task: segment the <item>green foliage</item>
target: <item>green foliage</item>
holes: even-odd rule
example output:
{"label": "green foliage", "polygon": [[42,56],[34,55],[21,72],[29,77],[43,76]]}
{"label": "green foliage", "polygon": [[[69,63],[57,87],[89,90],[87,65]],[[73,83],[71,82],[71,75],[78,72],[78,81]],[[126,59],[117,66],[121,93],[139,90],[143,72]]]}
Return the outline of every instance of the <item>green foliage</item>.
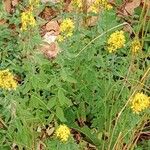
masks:
{"label": "green foliage", "polygon": [[[19,150],[26,149],[36,149],[40,140],[44,144],[45,149],[77,150],[82,142],[77,145],[73,137],[65,144],[55,139],[54,133],[42,139],[42,135],[47,125],[53,125],[55,128],[58,124],[65,123],[74,131],[79,132],[82,139],[94,145],[99,149],[113,149],[119,136],[122,138],[120,142],[128,144],[133,143],[133,133],[142,122],[148,120],[149,116],[149,111],[143,113],[139,115],[134,114],[130,109],[129,104],[122,113],[118,122],[117,120],[118,114],[122,109],[131,95],[136,90],[140,90],[149,95],[149,88],[150,80],[146,79],[143,87],[137,88],[141,78],[150,66],[149,56],[150,50],[148,46],[149,35],[145,37],[143,52],[133,58],[129,47],[131,40],[127,32],[126,35],[126,46],[113,55],[107,52],[107,42],[108,37],[113,31],[122,29],[122,26],[108,32],[93,42],[80,53],[81,50],[96,37],[111,28],[120,24],[116,17],[114,10],[104,12],[99,16],[100,18],[94,27],[87,27],[79,26],[74,33],[74,35],[64,42],[59,44],[62,50],[56,58],[49,60],[42,55],[39,51],[39,45],[42,41],[40,36],[38,27],[28,32],[23,33],[19,30],[20,22],[20,16],[21,8],[18,7],[14,15],[3,14],[4,18],[8,19],[10,23],[16,25],[16,30],[12,30],[7,24],[0,25],[0,70],[8,68],[17,75],[19,84],[16,91],[7,91],[0,88],[0,149],[5,150],[9,150],[16,144]],[[41,132],[37,132],[39,127],[44,128]],[[143,147],[139,144],[136,149],[139,150]],[[74,17],[74,14],[69,15]]]}

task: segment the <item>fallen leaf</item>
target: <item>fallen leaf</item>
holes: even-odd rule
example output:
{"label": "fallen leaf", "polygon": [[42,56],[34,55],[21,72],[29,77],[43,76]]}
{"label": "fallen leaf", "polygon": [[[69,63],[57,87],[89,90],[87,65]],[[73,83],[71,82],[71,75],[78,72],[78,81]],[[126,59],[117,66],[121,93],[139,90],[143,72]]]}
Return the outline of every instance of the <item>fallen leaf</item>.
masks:
{"label": "fallen leaf", "polygon": [[37,143],[37,150],[43,150],[47,147],[46,146],[43,142],[39,140]]}
{"label": "fallen leaf", "polygon": [[40,17],[43,19],[48,21],[55,17],[55,16],[59,13],[50,7],[45,7],[45,9],[40,13]]}
{"label": "fallen leaf", "polygon": [[40,50],[44,55],[45,57],[49,59],[56,58],[56,57],[60,51],[60,49],[57,43],[58,42],[52,42],[51,44],[45,43],[41,45]]}
{"label": "fallen leaf", "polygon": [[49,21],[46,25],[46,30],[49,31],[54,31],[54,35],[59,35],[60,31],[59,30],[59,25],[57,21],[55,20],[51,20],[53,21]]}
{"label": "fallen leaf", "polygon": [[147,8],[150,9],[150,1],[148,0],[141,0],[142,2],[143,7],[145,4]]}
{"label": "fallen leaf", "polygon": [[133,0],[132,2],[126,3],[124,10],[123,14],[124,12],[124,15],[128,16],[129,15],[133,15],[134,13],[134,9],[140,6],[141,0]]}
{"label": "fallen leaf", "polygon": [[6,12],[10,13],[11,11],[11,0],[4,0],[4,5]]}
{"label": "fallen leaf", "polygon": [[12,6],[16,6],[19,2],[19,0],[12,0]]}
{"label": "fallen leaf", "polygon": [[54,35],[54,32],[47,32],[43,37],[43,41],[49,43],[47,44],[51,44],[52,42],[56,42],[55,41],[57,37],[57,36]]}
{"label": "fallen leaf", "polygon": [[51,128],[47,128],[46,131],[47,134],[49,135],[47,136],[51,136],[54,132],[55,128],[53,127]]}
{"label": "fallen leaf", "polygon": [[6,23],[7,22],[3,19],[0,20],[0,25],[2,25]]}
{"label": "fallen leaf", "polygon": [[93,16],[87,19],[87,26],[95,26],[98,20],[98,16]]}
{"label": "fallen leaf", "polygon": [[127,25],[126,24],[123,28],[123,31],[130,33],[130,35],[131,35],[133,31],[131,26]]}

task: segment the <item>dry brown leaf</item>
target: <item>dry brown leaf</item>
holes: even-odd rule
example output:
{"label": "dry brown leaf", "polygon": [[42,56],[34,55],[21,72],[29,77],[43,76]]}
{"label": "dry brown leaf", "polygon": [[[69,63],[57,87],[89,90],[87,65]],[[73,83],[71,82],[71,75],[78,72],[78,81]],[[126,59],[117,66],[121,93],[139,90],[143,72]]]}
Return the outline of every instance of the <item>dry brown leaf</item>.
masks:
{"label": "dry brown leaf", "polygon": [[87,26],[91,26],[91,27],[96,25],[96,24],[98,20],[98,16],[93,16],[87,19]]}
{"label": "dry brown leaf", "polygon": [[56,35],[56,36],[60,33],[59,29],[59,25],[57,21],[55,20],[53,21],[51,21],[46,24],[46,30],[49,31],[54,31],[54,35]]}
{"label": "dry brown leaf", "polygon": [[46,131],[47,135],[50,136],[54,133],[55,128],[53,127],[51,128],[47,128]]}
{"label": "dry brown leaf", "polygon": [[134,9],[140,6],[141,0],[133,0],[132,2],[126,3],[124,11],[124,15],[128,16],[129,15],[133,15],[134,11]]}
{"label": "dry brown leaf", "polygon": [[147,8],[150,9],[150,1],[148,0],[140,0],[142,1],[142,5],[146,5]]}
{"label": "dry brown leaf", "polygon": [[16,6],[19,2],[19,0],[12,0],[12,6]]}
{"label": "dry brown leaf", "polygon": [[45,9],[40,13],[40,17],[45,20],[49,21],[50,20],[56,16],[57,16],[58,12],[59,11],[56,11],[50,7],[45,7]]}
{"label": "dry brown leaf", "polygon": [[43,41],[50,44],[53,42],[55,42],[55,41],[57,37],[58,36],[56,36],[54,31],[49,31],[51,32],[47,32],[43,37]]}
{"label": "dry brown leaf", "polygon": [[11,0],[4,0],[4,5],[6,12],[10,13],[11,11]]}
{"label": "dry brown leaf", "polygon": [[49,59],[54,58],[57,56],[60,51],[60,49],[57,43],[55,42],[50,43],[52,44],[45,43],[41,45],[40,50],[44,55],[45,57]]}
{"label": "dry brown leaf", "polygon": [[123,28],[123,31],[130,33],[130,35],[131,35],[133,31],[131,26],[127,25],[126,24]]}
{"label": "dry brown leaf", "polygon": [[3,19],[0,20],[0,25],[2,25],[6,23],[7,22]]}
{"label": "dry brown leaf", "polygon": [[47,147],[46,146],[42,141],[38,141],[37,144],[37,150],[43,150]]}

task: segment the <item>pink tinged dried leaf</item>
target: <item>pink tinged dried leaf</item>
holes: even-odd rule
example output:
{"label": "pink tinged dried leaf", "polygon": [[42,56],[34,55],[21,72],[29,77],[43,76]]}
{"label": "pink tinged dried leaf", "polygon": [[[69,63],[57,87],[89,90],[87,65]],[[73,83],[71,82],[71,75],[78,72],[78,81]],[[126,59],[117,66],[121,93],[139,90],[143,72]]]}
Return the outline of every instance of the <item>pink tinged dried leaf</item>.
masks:
{"label": "pink tinged dried leaf", "polygon": [[47,32],[43,37],[43,41],[49,44],[51,44],[52,42],[56,42],[55,41],[57,37],[57,36],[54,35],[54,32]]}
{"label": "pink tinged dried leaf", "polygon": [[51,42],[51,44],[45,43],[41,46],[40,50],[44,55],[45,57],[49,59],[54,58],[57,56],[60,51],[60,49],[57,43],[55,42]]}
{"label": "pink tinged dried leaf", "polygon": [[16,6],[19,2],[19,0],[12,0],[12,6]]}
{"label": "pink tinged dried leaf", "polygon": [[128,16],[129,15],[133,15],[134,11],[134,9],[140,6],[141,0],[133,0],[132,2],[128,3],[126,3],[124,11],[124,15]]}
{"label": "pink tinged dried leaf", "polygon": [[97,16],[93,16],[87,19],[87,26],[95,26],[97,22],[99,17]]}
{"label": "pink tinged dried leaf", "polygon": [[60,31],[58,22],[56,21],[51,21],[47,23],[46,26],[46,30],[49,31],[53,31],[54,33],[54,35],[59,35]]}
{"label": "pink tinged dried leaf", "polygon": [[11,4],[11,0],[4,0],[4,5],[6,12],[10,13],[11,11],[11,7],[12,9]]}

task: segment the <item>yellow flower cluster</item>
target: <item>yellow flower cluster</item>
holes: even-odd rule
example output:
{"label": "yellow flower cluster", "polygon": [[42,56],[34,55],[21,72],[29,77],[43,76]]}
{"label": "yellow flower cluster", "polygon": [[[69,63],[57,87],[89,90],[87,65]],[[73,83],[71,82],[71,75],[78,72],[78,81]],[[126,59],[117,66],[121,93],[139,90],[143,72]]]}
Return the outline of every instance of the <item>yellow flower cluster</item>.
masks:
{"label": "yellow flower cluster", "polygon": [[91,11],[89,12],[97,13],[100,11],[98,10],[104,9],[109,10],[113,8],[111,4],[108,3],[108,0],[95,0],[92,4],[89,9]]}
{"label": "yellow flower cluster", "polygon": [[107,48],[110,54],[111,53],[116,51],[116,50],[125,46],[125,40],[126,42],[125,38],[124,33],[123,31],[117,31],[113,33],[112,33],[109,38],[107,42],[108,46]]}
{"label": "yellow flower cluster", "polygon": [[73,31],[75,27],[73,21],[71,19],[67,18],[65,19],[64,19],[60,25],[60,35],[58,36],[58,40],[61,41],[62,41],[69,37],[73,35]]}
{"label": "yellow flower cluster", "polygon": [[73,7],[78,8],[82,8],[83,4],[82,6],[82,0],[72,0],[71,3]]}
{"label": "yellow flower cluster", "polygon": [[11,89],[15,90],[17,86],[17,83],[14,79],[14,77],[8,69],[4,70],[1,70],[0,73],[0,88],[7,89],[7,90],[11,90]]}
{"label": "yellow flower cluster", "polygon": [[60,125],[56,131],[56,133],[55,133],[57,138],[59,138],[62,142],[66,142],[68,139],[71,133],[70,134],[70,130],[66,125],[62,124],[64,125]]}
{"label": "yellow flower cluster", "polygon": [[135,38],[131,43],[131,50],[133,54],[134,52],[134,54],[140,51],[142,47],[140,42],[139,39]]}
{"label": "yellow flower cluster", "polygon": [[146,95],[142,93],[136,93],[132,99],[131,100],[131,108],[133,111],[134,112],[138,114],[140,114],[138,113],[146,109],[150,106],[150,98]]}
{"label": "yellow flower cluster", "polygon": [[33,14],[31,10],[27,10],[29,11],[23,12],[21,14],[21,21],[22,25],[21,30],[23,31],[27,30],[28,27],[35,27],[36,23],[35,19],[34,18]]}
{"label": "yellow flower cluster", "polygon": [[29,5],[32,7],[39,7],[40,0],[29,0]]}

